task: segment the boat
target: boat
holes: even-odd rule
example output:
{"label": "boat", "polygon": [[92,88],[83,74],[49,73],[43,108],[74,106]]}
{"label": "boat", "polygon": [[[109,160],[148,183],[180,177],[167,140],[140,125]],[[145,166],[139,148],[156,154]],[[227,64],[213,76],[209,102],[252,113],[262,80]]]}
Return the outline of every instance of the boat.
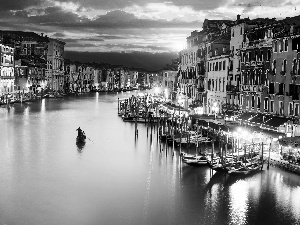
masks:
{"label": "boat", "polygon": [[196,156],[194,159],[190,158],[192,159],[187,159],[186,158],[185,163],[191,166],[203,166],[208,164],[208,160],[206,156],[204,155],[200,155]]}
{"label": "boat", "polygon": [[227,170],[228,168],[228,174],[233,175],[243,174],[244,175],[249,173],[250,171],[248,167],[244,165],[240,162],[237,162],[236,164],[229,166],[231,167],[226,167]]}
{"label": "boat", "polygon": [[202,154],[195,154],[181,153],[181,155],[183,162],[184,162],[189,165],[196,166],[208,165],[207,164],[207,160],[208,160],[206,155]]}
{"label": "boat", "polygon": [[254,172],[259,170],[262,169],[262,164],[258,163],[254,163],[252,164],[248,166],[247,166],[249,170],[249,172]]}
{"label": "boat", "polygon": [[44,96],[43,94],[43,98],[55,98],[54,94],[45,94]]}
{"label": "boat", "polygon": [[76,139],[76,144],[85,144],[86,140],[86,136],[84,135],[79,135],[81,136],[77,136]]}
{"label": "boat", "polygon": [[134,116],[130,114],[126,114],[128,115],[123,115],[122,117],[123,121],[126,121],[124,122],[128,121],[129,123],[129,121],[134,122],[135,120],[135,116]]}

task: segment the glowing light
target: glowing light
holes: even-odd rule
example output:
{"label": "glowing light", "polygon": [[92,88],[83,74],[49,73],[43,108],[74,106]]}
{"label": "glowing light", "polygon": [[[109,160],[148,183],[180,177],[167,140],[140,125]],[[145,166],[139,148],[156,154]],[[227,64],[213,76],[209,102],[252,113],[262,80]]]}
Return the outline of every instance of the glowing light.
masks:
{"label": "glowing light", "polygon": [[168,89],[165,89],[165,97],[167,100],[168,96]]}
{"label": "glowing light", "polygon": [[169,47],[171,51],[175,51],[178,52],[184,49],[185,49],[186,44],[184,43],[186,42],[180,41],[176,41],[172,43],[171,43]]}

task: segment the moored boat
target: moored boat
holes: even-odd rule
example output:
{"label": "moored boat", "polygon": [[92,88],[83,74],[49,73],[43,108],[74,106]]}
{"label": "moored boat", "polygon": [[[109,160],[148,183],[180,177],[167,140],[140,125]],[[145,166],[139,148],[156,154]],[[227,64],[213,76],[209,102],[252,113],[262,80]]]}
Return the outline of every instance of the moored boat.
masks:
{"label": "moored boat", "polygon": [[207,157],[203,155],[198,156],[200,155],[196,156],[195,158],[187,159],[186,158],[185,163],[191,166],[202,166],[207,165],[208,161],[207,162]]}

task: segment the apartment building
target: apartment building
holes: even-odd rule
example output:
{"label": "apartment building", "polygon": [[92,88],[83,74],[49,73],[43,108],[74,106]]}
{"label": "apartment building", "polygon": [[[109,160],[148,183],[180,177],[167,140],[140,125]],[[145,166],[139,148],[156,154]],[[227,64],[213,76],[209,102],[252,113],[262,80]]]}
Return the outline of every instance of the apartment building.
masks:
{"label": "apartment building", "polygon": [[0,54],[1,58],[0,65],[0,94],[4,94],[6,93],[13,92],[15,87],[15,83],[14,66],[14,48],[8,46],[3,44],[0,44]]}
{"label": "apartment building", "polygon": [[49,37],[49,41],[47,44],[47,63],[46,76],[47,82],[49,87],[55,90],[63,90],[64,76],[64,50],[65,42],[56,39],[50,38]]}

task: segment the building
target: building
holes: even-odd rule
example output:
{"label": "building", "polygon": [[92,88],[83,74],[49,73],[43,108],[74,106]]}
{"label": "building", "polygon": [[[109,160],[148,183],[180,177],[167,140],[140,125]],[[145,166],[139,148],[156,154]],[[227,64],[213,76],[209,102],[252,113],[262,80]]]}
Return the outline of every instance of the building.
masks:
{"label": "building", "polygon": [[60,40],[49,38],[49,42],[47,44],[47,66],[46,73],[47,85],[54,90],[58,91],[58,90],[62,91],[63,89],[64,77],[64,48],[65,42],[60,41]]}
{"label": "building", "polygon": [[128,76],[130,79],[130,87],[136,87],[138,83],[137,84],[138,76],[138,71],[130,69],[129,68]]}
{"label": "building", "polygon": [[47,84],[45,77],[46,65],[47,43],[49,42],[49,38],[46,36],[37,34],[33,32],[11,31],[0,31],[0,39],[2,43],[15,49],[14,53],[15,61],[15,89],[18,90],[35,91],[45,87]]}
{"label": "building", "polygon": [[185,107],[188,107],[193,101],[197,99],[198,94],[197,90],[198,86],[198,81],[197,77],[199,68],[197,62],[198,64],[198,52],[199,46],[198,46],[201,42],[204,35],[204,31],[193,31],[189,37],[187,37],[187,48],[182,50],[179,54],[178,77],[178,81],[177,96],[180,97],[179,102],[183,97],[185,100]]}
{"label": "building", "polygon": [[268,74],[269,94],[269,98],[266,99],[265,110],[274,115],[282,116],[291,118],[294,117],[299,117],[299,111],[300,75],[300,61],[299,57],[300,47],[300,33],[298,29],[297,32],[294,26],[290,26],[284,33],[275,34],[272,43],[272,47],[273,53],[271,59],[271,69]]}
{"label": "building", "polygon": [[177,85],[177,71],[165,70],[163,70],[161,71],[163,79],[162,84],[162,91],[164,92],[166,99],[170,99],[174,101],[176,99]]}
{"label": "building", "polygon": [[14,92],[15,87],[15,83],[14,64],[14,48],[8,46],[3,44],[0,44],[0,54],[1,58],[0,65],[0,94],[6,94],[12,92]]}
{"label": "building", "polygon": [[207,59],[207,88],[206,86],[207,94],[207,114],[218,114],[223,111],[222,110],[224,104],[226,104],[226,86],[228,78],[229,70],[229,64],[230,62],[229,55],[220,55],[222,56],[217,56]]}

